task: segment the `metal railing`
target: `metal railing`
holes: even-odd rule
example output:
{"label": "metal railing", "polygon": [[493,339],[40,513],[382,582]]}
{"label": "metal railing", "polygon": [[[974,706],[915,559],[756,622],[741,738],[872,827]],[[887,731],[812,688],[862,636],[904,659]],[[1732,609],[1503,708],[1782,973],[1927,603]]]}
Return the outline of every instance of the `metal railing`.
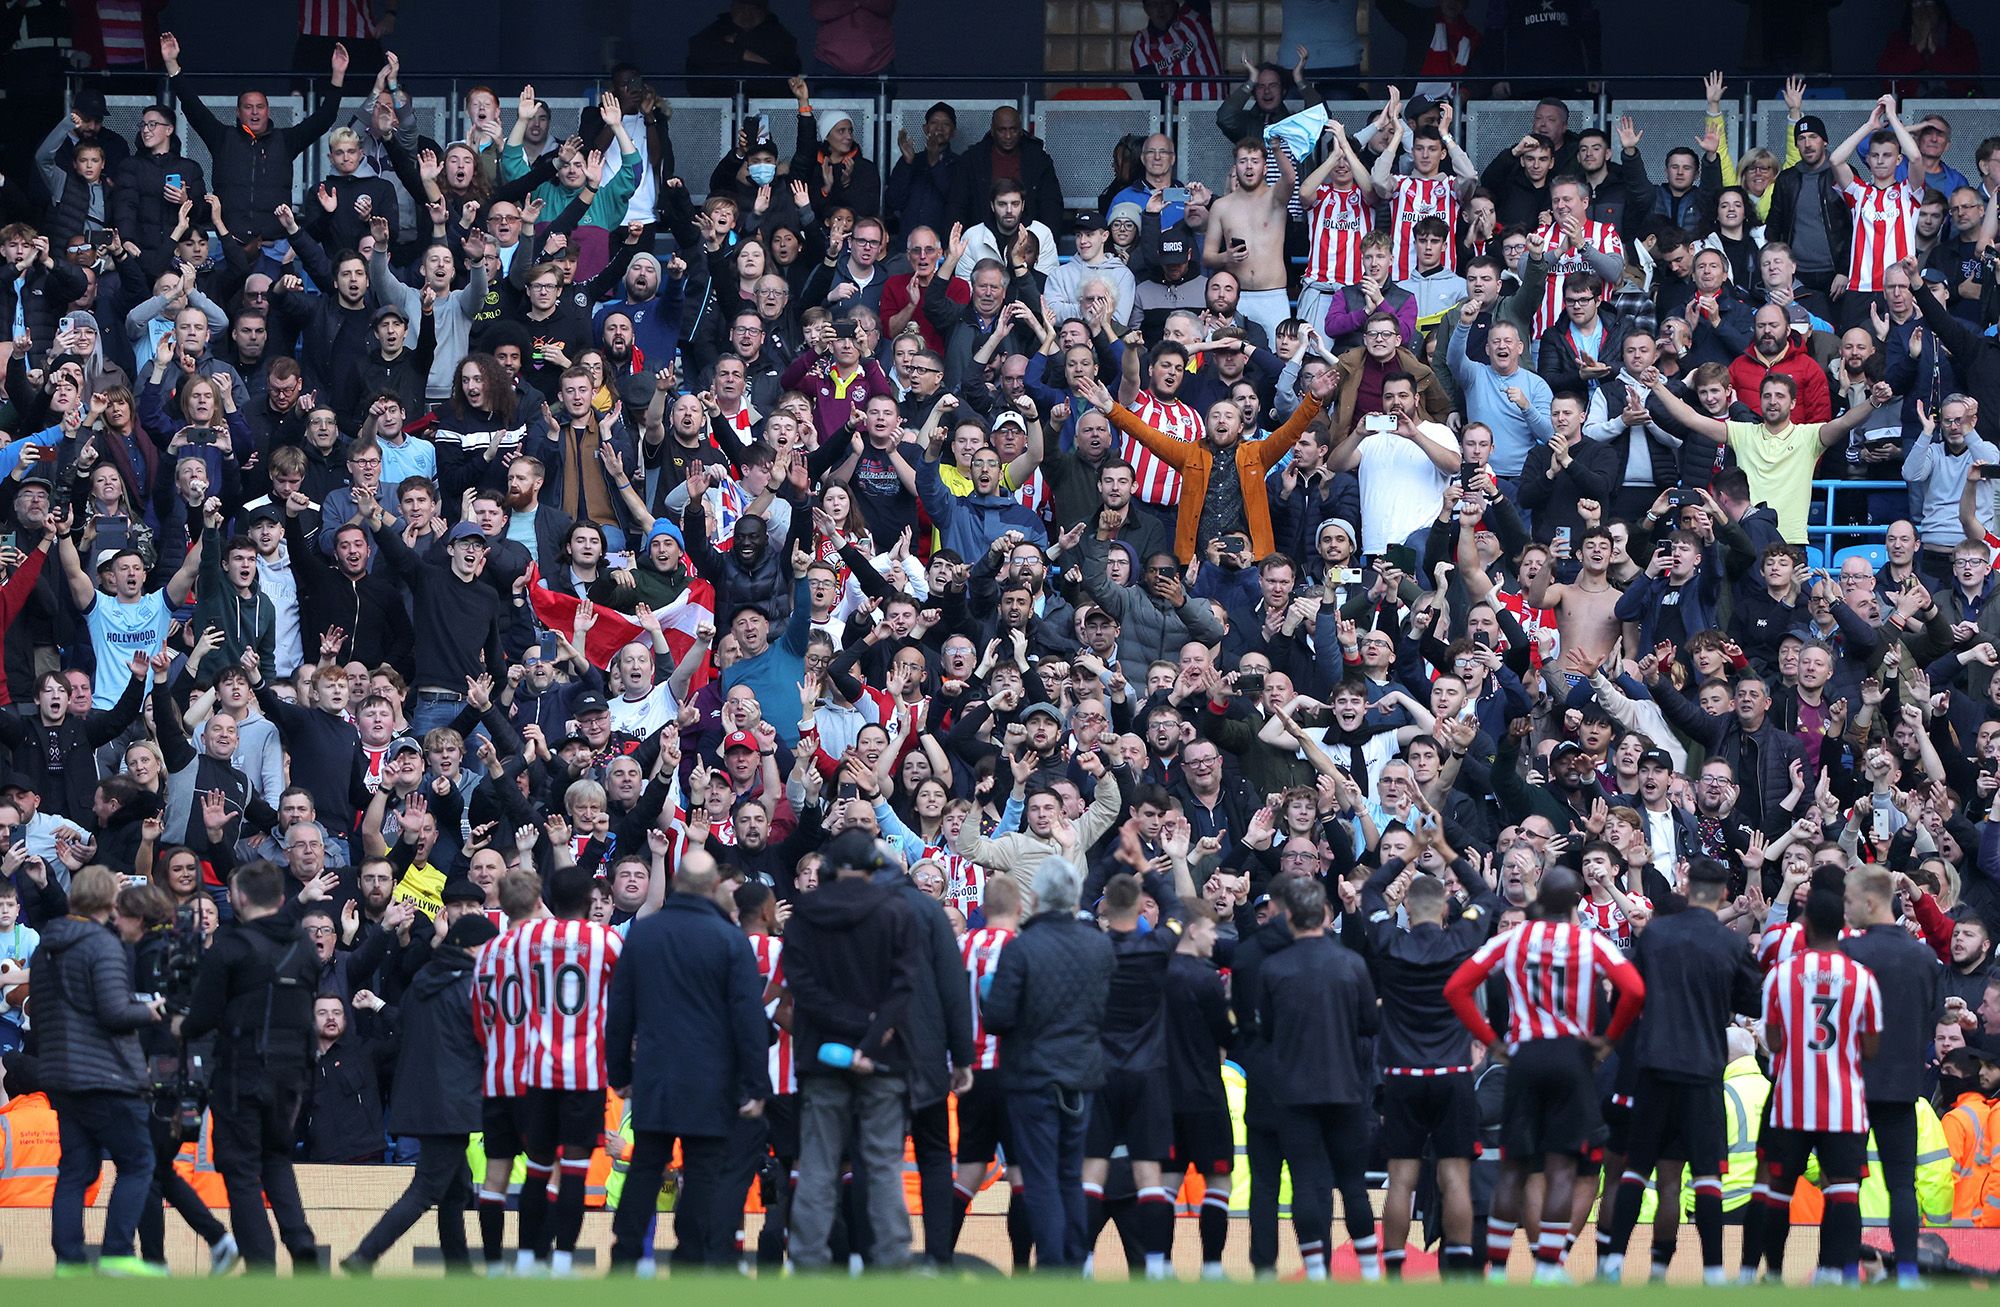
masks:
{"label": "metal railing", "polygon": [[[896,157],[896,131],[910,126],[913,103],[967,97],[969,111],[1012,103],[1031,125],[1044,104],[1067,101],[1063,92],[1080,88],[1119,88],[1129,103],[1152,103],[1164,124],[1199,123],[1221,100],[1177,100],[1165,83],[1121,73],[1026,73],[1006,75],[982,74],[809,79],[816,94],[847,107],[867,103],[863,153],[888,169]],[[1610,128],[1626,103],[1684,120],[1701,109],[1700,72],[1623,76],[1573,83],[1571,130],[1593,125]],[[463,133],[463,97],[476,85],[497,90],[508,118],[519,87],[533,83],[541,97],[596,96],[609,85],[602,73],[493,73],[406,76],[404,88],[413,98],[442,108],[441,125],[453,138]],[[1730,146],[1736,157],[1758,143],[1782,153],[1783,142],[1766,139],[1783,131],[1782,79],[1772,77],[1734,77],[1724,107]],[[686,98],[726,104],[731,132],[755,119],[752,100],[784,99],[783,79],[676,75],[659,76],[652,81],[666,99]],[[223,71],[187,70],[183,76],[207,94],[229,94],[248,88],[303,94],[308,111],[316,104],[325,80],[276,69]],[[1477,119],[1506,108],[1513,133],[1520,131],[1522,100],[1495,100],[1482,94],[1498,79],[1460,78],[1453,99],[1467,147],[1479,134]],[[1956,135],[1963,144],[1980,139],[1980,128],[2000,117],[2000,76],[1958,79],[1977,83],[1989,100],[1911,99],[1912,112],[1939,108],[1969,116]],[[71,79],[72,92],[86,85],[112,95],[141,95],[168,101],[167,79],[159,73],[75,73]],[[1809,90],[1808,113],[1817,102],[1842,105],[1844,89],[1864,103],[1876,94],[1876,78],[1819,79]],[[1407,86],[1419,80],[1407,75],[1369,77],[1326,86],[1337,99],[1353,98],[1364,85],[1376,99],[1392,83]],[[1649,133],[1641,148],[1653,170],[1669,146],[1683,143],[1664,130]],[[983,122],[964,121],[957,140],[963,146],[984,134]],[[350,100],[367,92],[366,83],[357,77],[343,90]],[[1224,96],[1239,83],[1235,75],[1217,81]]]}
{"label": "metal railing", "polygon": [[[1808,537],[1824,550],[1829,558],[1840,546],[1835,541],[1845,539],[1845,543],[1860,544],[1882,539],[1886,534],[1888,523],[1843,524],[1838,521],[1837,504],[1842,494],[1909,490],[1908,482],[1902,481],[1841,480],[1816,480],[1811,484],[1816,496],[1812,511],[1818,520],[1810,521],[1807,527]],[[1824,501],[1816,498],[1823,491]]]}

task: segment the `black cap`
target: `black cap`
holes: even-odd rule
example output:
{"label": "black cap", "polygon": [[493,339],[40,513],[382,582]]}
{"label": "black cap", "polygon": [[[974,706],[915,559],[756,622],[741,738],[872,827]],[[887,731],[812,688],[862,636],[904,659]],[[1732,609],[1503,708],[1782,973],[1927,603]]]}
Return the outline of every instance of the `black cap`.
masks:
{"label": "black cap", "polygon": [[1062,721],[1062,713],[1052,703],[1045,701],[1037,701],[1024,706],[1019,715],[1019,720],[1025,723],[1027,717],[1038,713],[1045,714],[1060,725]]}
{"label": "black cap", "polygon": [[1650,765],[1659,767],[1669,771],[1673,771],[1673,762],[1670,754],[1662,749],[1654,748],[1645,750],[1640,756],[1638,765],[1641,769]]}
{"label": "black cap", "polygon": [[594,691],[587,691],[577,696],[572,705],[572,715],[579,718],[585,715],[609,711],[608,701],[602,694]]}
{"label": "black cap", "polygon": [[[483,914],[474,913],[460,917],[448,930],[445,941],[447,945],[468,950],[477,948],[498,936],[498,927]],[[447,886],[446,901],[452,900]],[[476,900],[483,902],[483,895]]]}
{"label": "black cap", "polygon": [[861,830],[848,830],[843,832],[827,842],[821,849],[824,866],[836,872],[843,869],[857,869],[872,872],[879,870],[885,865],[881,851],[874,837]]}
{"label": "black cap", "polygon": [[1562,740],[1552,750],[1550,756],[1551,764],[1571,755],[1583,753],[1580,745],[1574,741]]}
{"label": "black cap", "polygon": [[0,773],[0,792],[16,789],[32,793],[37,791],[37,785],[21,771],[11,769]]}
{"label": "black cap", "polygon": [[275,504],[269,502],[252,507],[242,517],[242,527],[247,530],[251,526],[263,521],[282,522],[282,514]]}
{"label": "black cap", "polygon": [[385,303],[379,306],[373,313],[371,317],[371,325],[382,321],[387,318],[392,317],[402,321],[407,326],[409,322],[408,315],[398,305]]}
{"label": "black cap", "polygon": [[1104,215],[1094,208],[1077,210],[1071,218],[1071,229],[1073,233],[1091,230],[1108,230],[1108,221]]}
{"label": "black cap", "polygon": [[1187,264],[1191,259],[1193,242],[1186,228],[1179,223],[1162,234],[1159,244],[1159,259],[1162,264],[1170,266]]}
{"label": "black cap", "polygon": [[1424,115],[1440,108],[1443,102],[1419,94],[1408,101],[1404,109],[1404,120],[1413,123]]}
{"label": "black cap", "polygon": [[485,895],[479,886],[464,876],[456,876],[447,880],[441,893],[441,900],[444,904],[461,903],[485,903]]}
{"label": "black cap", "polygon": [[35,472],[24,476],[17,485],[15,494],[19,495],[20,491],[31,486],[37,486],[51,493],[55,488],[53,480],[49,477],[39,472]]}
{"label": "black cap", "polygon": [[94,89],[85,89],[77,92],[72,101],[72,111],[83,119],[101,123],[107,116],[108,108],[106,98],[103,93]]}
{"label": "black cap", "polygon": [[1818,135],[1824,139],[1827,135],[1826,125],[1823,119],[1816,115],[1804,115],[1794,125],[1794,138],[1801,134],[1809,132]]}

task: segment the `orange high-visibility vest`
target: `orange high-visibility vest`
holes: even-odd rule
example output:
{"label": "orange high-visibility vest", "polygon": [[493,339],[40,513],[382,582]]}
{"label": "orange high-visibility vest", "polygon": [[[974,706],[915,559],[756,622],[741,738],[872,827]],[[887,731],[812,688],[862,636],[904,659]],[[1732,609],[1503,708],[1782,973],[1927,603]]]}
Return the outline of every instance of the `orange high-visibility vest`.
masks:
{"label": "orange high-visibility vest", "polygon": [[1953,1161],[1954,1189],[1953,1214],[1955,1219],[1976,1219],[1984,1199],[1987,1179],[1992,1169],[1992,1141],[1988,1134],[1989,1104],[1983,1095],[1975,1091],[1962,1094],[1941,1118]]}
{"label": "orange high-visibility vest", "polygon": [[[61,1152],[58,1117],[45,1094],[35,1093],[14,1096],[0,1108],[0,1207],[51,1207]],[[95,1205],[99,1183],[94,1180],[86,1191],[85,1205]]]}
{"label": "orange high-visibility vest", "polygon": [[204,1110],[199,1133],[195,1139],[185,1141],[175,1159],[174,1166],[179,1176],[191,1186],[206,1205],[219,1209],[229,1207],[225,1184],[215,1165],[213,1148],[211,1115]]}

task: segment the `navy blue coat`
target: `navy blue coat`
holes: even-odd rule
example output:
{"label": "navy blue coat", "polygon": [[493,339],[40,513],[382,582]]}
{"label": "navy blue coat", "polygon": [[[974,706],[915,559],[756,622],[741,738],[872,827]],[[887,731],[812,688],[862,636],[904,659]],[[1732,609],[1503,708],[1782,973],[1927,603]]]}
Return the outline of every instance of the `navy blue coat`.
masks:
{"label": "navy blue coat", "polygon": [[749,941],[712,900],[681,892],[668,897],[660,912],[633,923],[613,977],[606,1034],[609,1084],[631,1089],[628,1099],[634,1129],[698,1137],[724,1137],[730,1132],[742,1103],[771,1096],[768,1068],[769,1028],[762,1001],[764,988]]}

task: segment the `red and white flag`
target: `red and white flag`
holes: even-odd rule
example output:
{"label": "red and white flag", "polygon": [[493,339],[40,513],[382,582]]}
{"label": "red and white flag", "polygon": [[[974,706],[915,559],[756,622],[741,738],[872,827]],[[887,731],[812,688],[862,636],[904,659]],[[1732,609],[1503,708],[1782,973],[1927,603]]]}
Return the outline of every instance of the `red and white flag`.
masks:
{"label": "red and white flag", "polygon": [[[679,598],[657,613],[675,664],[693,647],[698,626],[715,621],[715,600],[712,584],[695,576]],[[646,631],[635,619],[599,604],[595,609],[595,621],[586,637],[585,658],[595,667],[607,670],[620,649],[629,643],[651,641]],[[576,611],[580,602],[575,596],[543,587],[537,566],[527,572],[529,600],[542,627],[566,634],[574,630]],[[690,689],[699,689],[714,673],[706,663],[696,671]]]}

